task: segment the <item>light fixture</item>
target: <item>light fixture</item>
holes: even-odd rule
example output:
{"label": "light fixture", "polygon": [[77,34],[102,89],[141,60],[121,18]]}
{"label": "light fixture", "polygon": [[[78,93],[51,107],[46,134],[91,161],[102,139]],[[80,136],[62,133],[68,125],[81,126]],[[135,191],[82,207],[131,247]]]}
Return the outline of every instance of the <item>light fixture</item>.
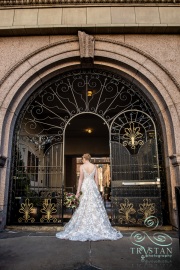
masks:
{"label": "light fixture", "polygon": [[90,128],[88,128],[84,130],[86,131],[86,132],[90,134],[94,131]]}
{"label": "light fixture", "polygon": [[93,93],[93,91],[92,90],[88,90],[87,93],[88,97],[92,97]]}

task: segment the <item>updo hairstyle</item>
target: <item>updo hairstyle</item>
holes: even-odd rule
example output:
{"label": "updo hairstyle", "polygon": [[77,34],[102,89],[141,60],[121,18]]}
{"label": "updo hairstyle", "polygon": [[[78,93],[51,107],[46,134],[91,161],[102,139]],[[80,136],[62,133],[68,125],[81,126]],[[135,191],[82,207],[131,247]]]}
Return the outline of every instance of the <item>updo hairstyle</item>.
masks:
{"label": "updo hairstyle", "polygon": [[89,153],[85,153],[85,155],[84,153],[82,157],[86,160],[90,161],[91,159],[91,155]]}

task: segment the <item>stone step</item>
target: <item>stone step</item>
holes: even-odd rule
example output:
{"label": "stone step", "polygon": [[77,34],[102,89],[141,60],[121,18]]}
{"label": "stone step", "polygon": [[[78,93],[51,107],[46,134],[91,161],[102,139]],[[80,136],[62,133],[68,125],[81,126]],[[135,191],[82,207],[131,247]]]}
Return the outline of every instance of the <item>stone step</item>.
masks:
{"label": "stone step", "polygon": [[[10,231],[44,231],[51,232],[61,231],[63,230],[63,226],[50,225],[48,226],[36,226],[26,225],[28,226],[22,225],[10,225],[12,226],[7,226],[6,225],[5,230]],[[118,226],[114,226],[117,230],[124,231],[149,231],[153,230],[151,228],[143,227],[132,227]],[[156,228],[156,231],[172,231],[173,229],[171,225],[166,225],[164,226],[163,226]]]}

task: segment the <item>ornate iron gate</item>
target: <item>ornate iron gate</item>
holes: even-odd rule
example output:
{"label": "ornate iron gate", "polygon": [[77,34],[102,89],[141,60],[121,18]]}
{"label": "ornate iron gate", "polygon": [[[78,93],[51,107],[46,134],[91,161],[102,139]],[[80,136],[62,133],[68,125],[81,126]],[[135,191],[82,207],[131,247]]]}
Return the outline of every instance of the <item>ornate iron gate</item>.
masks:
{"label": "ornate iron gate", "polygon": [[160,224],[162,223],[161,210],[161,193],[158,156],[157,139],[157,134],[155,124],[152,118],[145,112],[138,110],[128,110],[123,112],[117,117],[113,121],[111,125],[111,156],[112,164],[111,168],[112,170],[112,220],[114,224],[133,225],[143,225],[148,216],[156,216],[158,219]]}
{"label": "ornate iron gate", "polygon": [[[36,90],[34,94],[28,99],[19,116],[14,133],[14,145],[12,151],[12,170],[9,194],[9,223],[23,224],[42,223],[63,223],[63,215],[64,165],[65,130],[70,120],[75,116],[86,113],[94,114],[102,118],[109,128],[110,134],[112,179],[111,183],[112,189],[112,220],[114,224],[139,224],[139,218],[135,217],[136,223],[131,218],[132,211],[139,212],[137,208],[141,207],[140,202],[155,208],[156,213],[161,214],[160,203],[158,161],[158,155],[156,143],[157,136],[155,127],[157,123],[155,115],[139,89],[121,76],[104,70],[96,69],[86,69],[82,70],[76,70],[59,75]],[[128,218],[124,220],[123,203],[128,206],[133,203]],[[146,182],[145,187],[134,184],[141,181]],[[125,183],[135,183],[129,188]],[[154,211],[145,212],[146,217]],[[138,205],[134,211],[137,200],[139,196]],[[156,202],[151,197],[156,197]]]}

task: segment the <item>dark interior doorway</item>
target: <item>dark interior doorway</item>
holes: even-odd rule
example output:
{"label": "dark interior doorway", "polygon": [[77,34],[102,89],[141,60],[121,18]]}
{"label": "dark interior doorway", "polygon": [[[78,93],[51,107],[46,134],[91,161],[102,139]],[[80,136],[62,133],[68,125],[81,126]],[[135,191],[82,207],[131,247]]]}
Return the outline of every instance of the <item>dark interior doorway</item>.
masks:
{"label": "dark interior doorway", "polygon": [[69,189],[67,190],[75,192],[76,188],[77,179],[76,174],[76,158],[80,157],[85,153],[90,153],[92,157],[109,157],[109,131],[107,126],[105,122],[98,116],[93,114],[87,113],[79,115],[71,120],[66,129],[65,138],[65,186]]}
{"label": "dark interior doorway", "polygon": [[65,155],[78,156],[83,154],[84,153],[89,152],[94,156],[105,155],[109,155],[109,133],[108,128],[106,124],[103,119],[96,115],[88,113],[84,113],[84,114],[79,115],[72,119],[69,123],[66,129],[65,138]]}
{"label": "dark interior doorway", "polygon": [[[78,181],[79,175],[79,171],[78,169],[80,165],[83,153],[90,153],[93,158],[92,161],[95,165],[97,161],[97,157],[102,157],[106,157],[109,161],[109,130],[106,124],[103,119],[96,115],[88,113],[83,114],[79,115],[71,120],[66,129],[65,136],[65,191],[75,193],[77,188]],[[64,220],[69,220],[72,215],[72,211],[65,208],[64,215]]]}

